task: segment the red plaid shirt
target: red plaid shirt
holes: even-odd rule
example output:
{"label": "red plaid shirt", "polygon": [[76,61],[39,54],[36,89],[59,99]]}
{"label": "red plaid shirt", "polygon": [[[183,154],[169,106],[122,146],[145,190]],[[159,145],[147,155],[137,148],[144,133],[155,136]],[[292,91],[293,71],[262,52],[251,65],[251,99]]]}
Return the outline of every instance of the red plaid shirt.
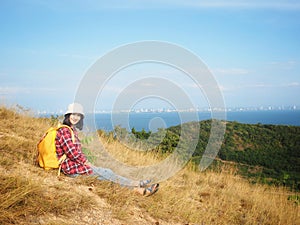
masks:
{"label": "red plaid shirt", "polygon": [[78,134],[75,128],[72,128],[75,137],[75,141],[73,144],[72,137],[70,130],[66,127],[61,127],[57,132],[56,138],[55,140],[57,156],[59,160],[63,155],[64,154],[66,154],[67,158],[63,162],[61,165],[61,170],[62,168],[63,173],[70,175],[79,174],[90,174],[92,173],[92,169],[88,165],[84,165],[87,160],[82,150],[80,141],[78,137]]}

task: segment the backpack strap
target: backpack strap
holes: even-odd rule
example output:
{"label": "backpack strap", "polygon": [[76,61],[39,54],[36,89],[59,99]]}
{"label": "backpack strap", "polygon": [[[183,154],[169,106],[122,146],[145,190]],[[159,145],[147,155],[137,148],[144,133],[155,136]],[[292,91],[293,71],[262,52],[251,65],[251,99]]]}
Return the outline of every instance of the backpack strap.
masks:
{"label": "backpack strap", "polygon": [[67,125],[63,125],[59,124],[57,127],[57,130],[63,127],[64,127],[68,128],[71,134],[72,142],[75,143],[75,136],[73,131],[71,127]]}
{"label": "backpack strap", "polygon": [[57,176],[60,176],[62,163],[67,157],[65,153],[59,160],[59,166]]}

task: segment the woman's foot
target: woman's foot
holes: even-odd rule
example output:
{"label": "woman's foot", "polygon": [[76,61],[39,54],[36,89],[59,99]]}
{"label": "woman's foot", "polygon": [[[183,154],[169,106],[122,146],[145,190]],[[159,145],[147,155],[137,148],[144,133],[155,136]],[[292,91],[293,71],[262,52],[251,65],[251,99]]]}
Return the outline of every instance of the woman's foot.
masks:
{"label": "woman's foot", "polygon": [[153,184],[149,187],[144,189],[144,191],[143,195],[147,197],[152,195],[157,192],[159,188],[159,184],[157,183],[155,184]]}
{"label": "woman's foot", "polygon": [[143,188],[139,187],[135,188],[134,189],[135,192],[139,193],[139,194],[147,197],[152,195],[157,192],[159,188],[159,184],[157,183],[155,184],[153,184],[149,187]]}

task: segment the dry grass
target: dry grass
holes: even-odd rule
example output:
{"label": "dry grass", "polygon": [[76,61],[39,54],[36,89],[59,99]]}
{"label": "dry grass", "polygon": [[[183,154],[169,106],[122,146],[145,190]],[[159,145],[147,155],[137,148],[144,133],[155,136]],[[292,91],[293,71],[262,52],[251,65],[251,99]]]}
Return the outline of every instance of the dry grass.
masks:
{"label": "dry grass", "polygon": [[[202,173],[193,171],[189,165],[167,181],[162,182],[159,192],[151,197],[146,198],[135,194],[130,190],[108,182],[101,182],[93,178],[83,177],[74,179],[62,176],[58,179],[55,171],[44,171],[35,165],[36,149],[36,144],[44,132],[50,125],[51,121],[44,119],[38,119],[26,114],[2,107],[0,107],[0,151],[1,155],[0,162],[1,179],[0,194],[0,224],[153,224],[283,224],[300,224],[299,215],[299,205],[288,200],[288,196],[298,194],[290,192],[283,188],[278,188],[261,185],[253,185],[236,175],[234,168],[230,166],[224,167],[218,172],[207,171]],[[129,165],[150,165],[160,161],[162,156],[149,153],[133,151],[115,141],[108,142],[102,139],[106,149],[117,159]]]}
{"label": "dry grass", "polygon": [[[131,202],[137,204],[148,212],[153,217],[169,221],[180,221],[188,223],[205,224],[296,224],[300,222],[299,218],[299,207],[292,202],[287,200],[288,196],[295,194],[288,191],[284,188],[279,188],[260,185],[252,185],[244,179],[238,176],[234,167],[230,165],[225,166],[218,172],[214,172],[208,171],[203,173],[195,172],[192,164],[188,166],[175,176],[167,181],[163,182],[163,187],[158,193],[149,200],[138,203],[136,199],[131,199]],[[151,165],[160,161],[164,157],[152,153],[133,151],[118,142],[112,142],[108,143],[102,140],[109,153],[119,160],[129,165],[137,166],[144,165]],[[127,197],[126,202],[130,201],[130,196]],[[131,211],[130,207],[125,210]]]}

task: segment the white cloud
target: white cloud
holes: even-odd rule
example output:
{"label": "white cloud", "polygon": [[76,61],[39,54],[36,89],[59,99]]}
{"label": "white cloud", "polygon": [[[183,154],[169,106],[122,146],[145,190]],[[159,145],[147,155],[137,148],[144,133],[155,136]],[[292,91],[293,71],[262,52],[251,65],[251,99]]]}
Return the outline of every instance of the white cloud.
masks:
{"label": "white cloud", "polygon": [[188,88],[197,89],[204,87],[200,84],[198,86],[198,84],[194,82],[192,83],[184,83],[181,85]]}
{"label": "white cloud", "polygon": [[300,10],[300,5],[299,1],[291,0],[247,0],[203,0],[199,1],[191,0],[112,0],[108,1],[104,0],[88,0],[90,1],[73,0],[71,6],[69,0],[58,0],[54,1],[40,0],[31,0],[30,4],[38,4],[45,7],[58,11],[67,10],[115,10],[148,9],[161,9],[184,8],[193,8],[191,9],[200,8],[226,8],[249,9],[257,9],[261,8],[265,9],[294,10]]}
{"label": "white cloud", "polygon": [[247,70],[242,68],[229,68],[221,69],[223,68],[219,68],[215,69],[212,69],[212,72],[219,75],[244,75],[249,73],[250,71]]}
{"label": "white cloud", "polygon": [[300,87],[300,83],[298,82],[290,82],[292,83],[283,84],[283,87]]}
{"label": "white cloud", "polygon": [[12,86],[8,86],[4,87],[0,87],[0,95],[14,95],[29,94],[37,92],[43,93],[48,92],[56,92],[57,90],[57,89],[45,87],[44,88],[42,87],[36,88]]}
{"label": "white cloud", "polygon": [[66,53],[65,53],[58,54],[59,57],[63,57],[75,59],[82,59],[95,60],[96,56],[92,57],[92,56],[83,55],[79,54],[74,54]]}
{"label": "white cloud", "polygon": [[221,90],[224,91],[233,91],[245,89],[256,89],[273,88],[285,88],[296,87],[300,87],[300,83],[298,82],[292,82],[288,83],[277,84],[265,83],[256,83],[245,85],[237,85],[229,86],[231,85],[225,86],[220,85]]}
{"label": "white cloud", "polygon": [[0,87],[0,95],[13,95],[23,93],[23,94],[25,93],[29,93],[28,90],[28,89],[21,87]]}
{"label": "white cloud", "polygon": [[206,8],[237,8],[254,9],[258,8],[271,9],[276,9],[295,10],[299,10],[300,8],[300,4],[298,1],[288,0],[287,1],[281,0],[272,0],[274,1],[268,0],[211,0],[199,1],[187,0],[185,1],[176,1],[178,5],[179,4],[180,4],[191,7]]}
{"label": "white cloud", "polygon": [[101,95],[104,93],[109,94],[116,93],[120,93],[122,91],[122,87],[119,87],[111,85],[105,85],[105,86],[101,91]]}
{"label": "white cloud", "polygon": [[299,61],[292,60],[288,61],[273,61],[267,64],[272,67],[276,67],[276,69],[294,69],[295,67],[300,65],[300,62]]}

